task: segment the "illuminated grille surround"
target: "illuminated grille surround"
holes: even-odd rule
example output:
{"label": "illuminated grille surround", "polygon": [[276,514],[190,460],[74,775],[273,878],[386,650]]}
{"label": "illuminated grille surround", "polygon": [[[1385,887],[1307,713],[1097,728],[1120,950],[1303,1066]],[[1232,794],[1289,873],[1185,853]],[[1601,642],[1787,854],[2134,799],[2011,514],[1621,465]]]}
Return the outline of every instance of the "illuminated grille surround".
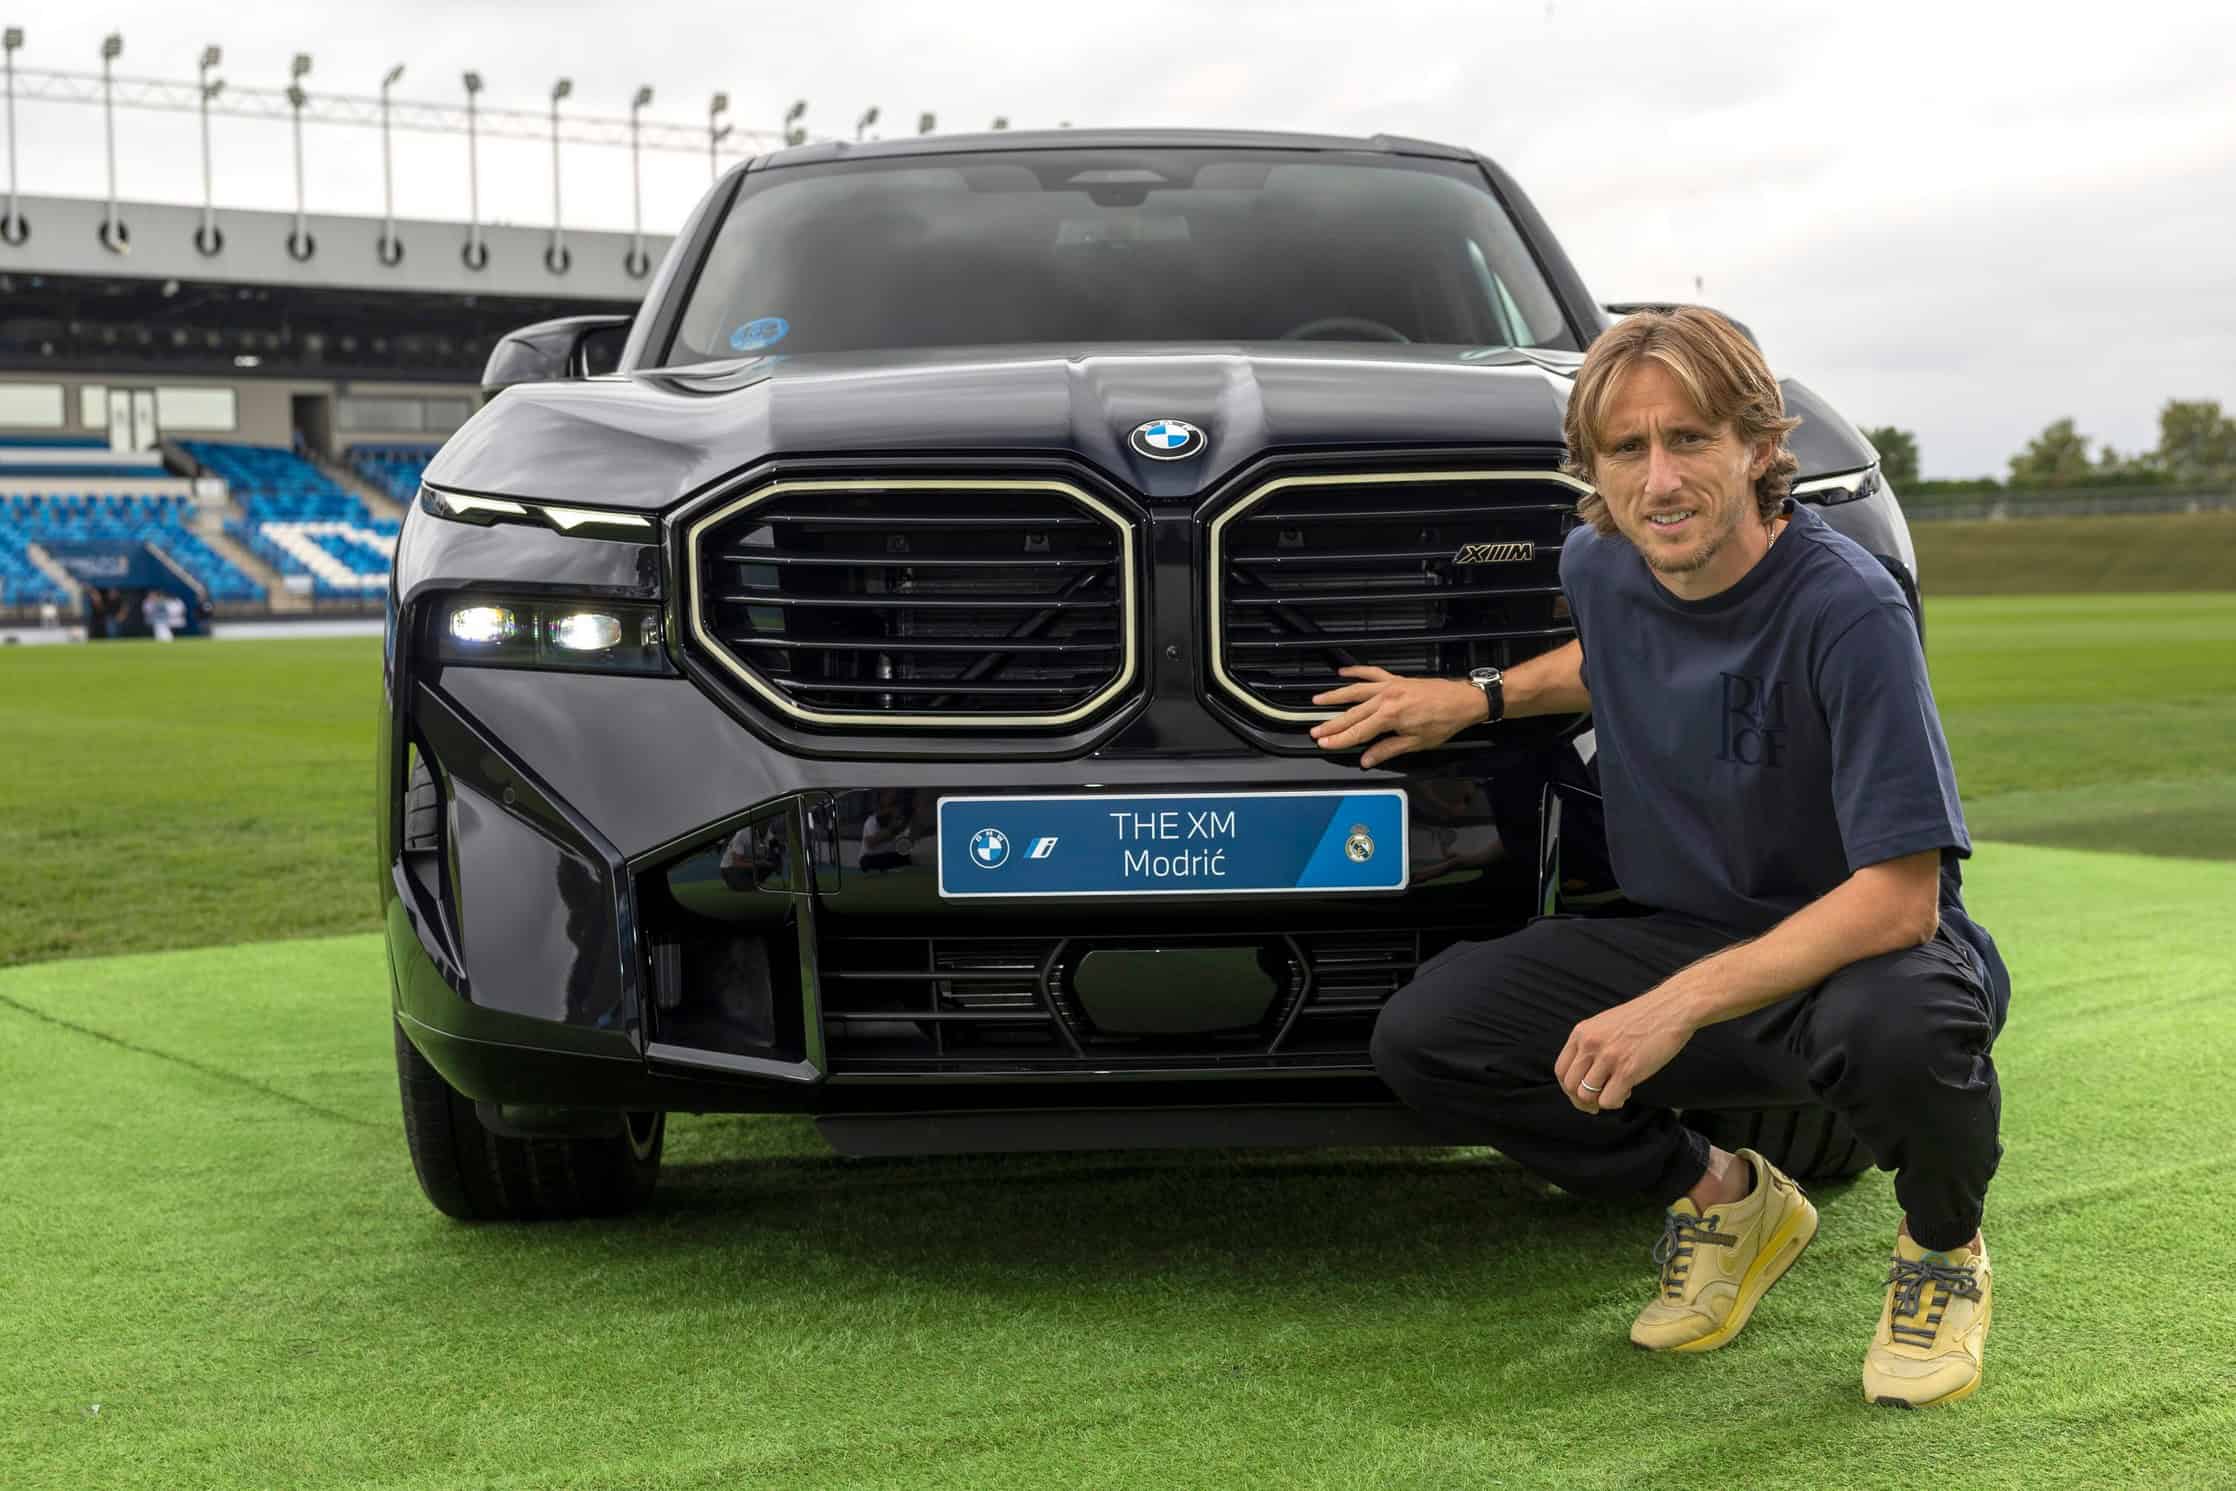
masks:
{"label": "illuminated grille surround", "polygon": [[[1227,560],[1223,546],[1231,525],[1277,494],[1296,489],[1395,486],[1433,486],[1457,483],[1517,483],[1564,488],[1580,498],[1591,493],[1591,486],[1560,471],[1542,468],[1333,472],[1275,477],[1260,484],[1222,510],[1208,525],[1206,547],[1210,671],[1215,686],[1227,699],[1260,717],[1293,725],[1309,725],[1342,713],[1337,708],[1289,709],[1267,702],[1230,671],[1227,644]],[[1411,595],[1391,594],[1391,601],[1437,600],[1434,589]],[[1455,517],[1464,517],[1464,509],[1454,508]],[[1339,686],[1341,680],[1331,680],[1329,687]]]}
{"label": "illuminated grille surround", "polygon": [[[1130,689],[1140,674],[1136,524],[1123,512],[1073,482],[1047,477],[1017,478],[848,477],[844,478],[783,478],[762,484],[709,510],[685,528],[684,548],[688,590],[685,621],[693,642],[751,693],[786,718],[815,726],[889,730],[901,728],[963,729],[1061,727],[1090,718]],[[705,542],[710,532],[758,505],[789,494],[806,492],[907,493],[991,492],[1048,492],[1066,499],[1109,526],[1116,536],[1119,580],[1117,643],[1120,661],[1112,677],[1086,700],[1060,712],[1001,714],[882,710],[873,712],[820,709],[799,703],[735,654],[731,644],[708,629]]]}

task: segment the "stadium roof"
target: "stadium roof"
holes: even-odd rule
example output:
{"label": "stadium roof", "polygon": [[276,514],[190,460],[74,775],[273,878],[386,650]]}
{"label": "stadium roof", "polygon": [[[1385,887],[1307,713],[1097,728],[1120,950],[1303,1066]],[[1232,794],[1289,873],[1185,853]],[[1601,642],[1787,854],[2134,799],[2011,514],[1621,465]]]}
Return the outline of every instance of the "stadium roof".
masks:
{"label": "stadium roof", "polygon": [[549,227],[483,226],[479,234],[488,256],[478,271],[465,263],[469,229],[464,223],[397,219],[394,232],[403,254],[395,264],[383,262],[380,244],[385,226],[380,218],[309,214],[303,220],[313,251],[301,260],[289,252],[298,222],[294,213],[220,208],[214,215],[220,241],[210,254],[197,245],[204,215],[199,207],[139,202],[119,203],[118,216],[126,237],[123,251],[111,250],[104,235],[109,208],[103,200],[24,196],[19,209],[31,232],[21,244],[0,240],[0,274],[221,282],[305,289],[344,289],[636,303],[671,240],[665,235],[644,235],[645,273],[632,275],[627,262],[636,239],[629,233],[567,230],[562,240],[568,259],[563,273],[546,264],[553,237]]}

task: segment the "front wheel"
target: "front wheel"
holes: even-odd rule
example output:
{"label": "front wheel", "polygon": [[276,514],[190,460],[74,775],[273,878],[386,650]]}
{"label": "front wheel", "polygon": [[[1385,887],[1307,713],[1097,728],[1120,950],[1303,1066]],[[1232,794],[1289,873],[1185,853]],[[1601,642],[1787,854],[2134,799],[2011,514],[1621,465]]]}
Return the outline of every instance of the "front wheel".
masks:
{"label": "front wheel", "polygon": [[514,1221],[622,1215],[648,1200],[658,1175],[664,1140],[664,1114],[655,1112],[618,1114],[616,1132],[582,1137],[519,1137],[498,1132],[483,1122],[474,1102],[450,1086],[407,1038],[399,1024],[394,1035],[405,1135],[415,1171],[428,1200],[443,1213],[463,1221]]}

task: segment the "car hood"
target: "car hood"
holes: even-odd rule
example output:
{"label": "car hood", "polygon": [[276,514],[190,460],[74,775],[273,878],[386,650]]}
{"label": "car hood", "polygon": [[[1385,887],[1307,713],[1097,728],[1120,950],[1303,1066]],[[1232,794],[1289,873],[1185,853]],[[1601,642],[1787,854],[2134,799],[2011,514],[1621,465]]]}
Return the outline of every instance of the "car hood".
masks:
{"label": "car hood", "polygon": [[[1065,456],[1085,461],[1154,501],[1188,501],[1269,452],[1511,446],[1555,460],[1576,354],[1516,350],[1314,344],[1130,345],[1064,350],[1029,347],[748,359],[505,389],[456,433],[429,466],[426,481],[449,490],[541,501],[646,510],[661,510],[769,457],[868,459],[947,454]],[[1128,434],[1145,421],[1183,419],[1206,433],[1204,453],[1182,460],[1150,460],[1129,448]],[[1827,465],[1804,456],[1804,471],[1852,469],[1864,461]]]}

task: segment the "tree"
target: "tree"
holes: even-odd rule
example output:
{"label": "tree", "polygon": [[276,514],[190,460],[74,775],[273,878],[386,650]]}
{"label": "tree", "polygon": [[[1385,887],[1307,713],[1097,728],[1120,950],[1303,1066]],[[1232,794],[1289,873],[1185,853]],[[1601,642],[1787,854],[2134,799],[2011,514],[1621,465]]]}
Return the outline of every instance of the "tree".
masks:
{"label": "tree", "polygon": [[1907,490],[1919,480],[1919,453],[1914,433],[1891,426],[1865,429],[1864,436],[1879,451],[1882,475],[1899,492]]}
{"label": "tree", "polygon": [[2020,454],[2009,459],[2010,480],[2013,485],[2054,486],[2077,484],[2088,480],[2093,472],[2088,450],[2090,438],[2077,432],[2073,418],[2067,417],[2050,423]]}
{"label": "tree", "polygon": [[2236,421],[2226,416],[2218,400],[2168,400],[2160,412],[2160,441],[2155,454],[2155,463],[2176,480],[2223,477],[2236,472]]}

